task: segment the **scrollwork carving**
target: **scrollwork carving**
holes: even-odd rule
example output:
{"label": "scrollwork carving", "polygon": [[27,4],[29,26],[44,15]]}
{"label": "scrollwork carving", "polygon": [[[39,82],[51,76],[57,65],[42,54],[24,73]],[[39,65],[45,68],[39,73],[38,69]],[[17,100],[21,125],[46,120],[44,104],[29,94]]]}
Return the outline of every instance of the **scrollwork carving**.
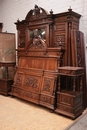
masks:
{"label": "scrollwork carving", "polygon": [[38,95],[34,93],[30,92],[25,92],[24,95],[30,98],[32,98],[36,100],[37,98],[38,100]]}
{"label": "scrollwork carving", "polygon": [[50,92],[50,89],[52,80],[50,79],[45,78],[44,83],[44,85],[43,90],[49,92]]}
{"label": "scrollwork carving", "polygon": [[[45,41],[39,37],[38,36],[34,36],[33,40],[32,40],[28,43],[29,47],[30,50],[46,50],[47,46]],[[27,50],[28,48],[28,47],[26,48]]]}
{"label": "scrollwork carving", "polygon": [[16,81],[16,85],[21,85],[22,79],[22,74],[18,74],[17,77]]}
{"label": "scrollwork carving", "polygon": [[35,19],[39,17],[46,16],[47,16],[48,12],[47,14],[47,10],[46,12],[43,8],[37,6],[36,4],[34,7],[34,9],[30,10],[25,19],[27,20],[34,19],[35,17]]}
{"label": "scrollwork carving", "polygon": [[46,96],[41,95],[41,99],[39,100],[49,103],[51,102],[51,98]]}
{"label": "scrollwork carving", "polygon": [[38,79],[33,77],[27,77],[24,83],[24,86],[29,86],[30,87],[37,88],[38,86]]}
{"label": "scrollwork carving", "polygon": [[82,65],[81,52],[81,48],[80,37],[80,33],[78,31],[76,34],[76,42],[77,50],[77,54],[78,66],[81,67]]}

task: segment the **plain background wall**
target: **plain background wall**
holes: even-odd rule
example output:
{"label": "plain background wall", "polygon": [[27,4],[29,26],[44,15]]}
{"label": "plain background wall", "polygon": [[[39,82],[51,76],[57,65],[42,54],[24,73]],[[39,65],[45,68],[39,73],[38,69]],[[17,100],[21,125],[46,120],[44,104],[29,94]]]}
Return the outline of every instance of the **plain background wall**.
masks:
{"label": "plain background wall", "polygon": [[[84,34],[85,45],[85,49],[86,49],[87,43],[87,0],[0,0],[0,22],[4,23],[3,24],[3,32],[7,32],[6,31],[10,33],[14,33],[17,34],[16,25],[13,23],[17,21],[17,19],[22,20],[24,20],[27,14],[30,10],[34,8],[35,4],[36,4],[40,7],[44,8],[45,9],[46,9],[49,13],[52,8],[54,14],[57,13],[67,12],[70,7],[70,5],[73,11],[78,13],[82,15],[80,19],[80,32],[81,30]],[[86,51],[86,58],[87,56],[87,49]],[[87,57],[86,59],[86,64],[87,62]],[[16,38],[17,39],[17,35]],[[15,41],[17,42],[17,40]]]}

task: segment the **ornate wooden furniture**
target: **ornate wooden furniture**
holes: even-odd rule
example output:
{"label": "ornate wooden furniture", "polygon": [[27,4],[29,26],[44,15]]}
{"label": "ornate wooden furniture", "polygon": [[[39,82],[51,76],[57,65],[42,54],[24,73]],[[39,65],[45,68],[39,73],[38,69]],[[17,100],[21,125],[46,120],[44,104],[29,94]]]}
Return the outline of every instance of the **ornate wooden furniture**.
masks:
{"label": "ornate wooden furniture", "polygon": [[75,67],[66,66],[62,67],[59,67],[58,69],[58,73],[59,77],[57,78],[59,78],[58,83],[57,101],[57,107],[55,111],[55,112],[63,114],[70,117],[74,119],[80,115],[81,113],[82,115],[83,109],[83,94],[82,90],[83,86],[83,81],[84,69],[81,67]]}
{"label": "ornate wooden furniture", "polygon": [[53,110],[55,109],[56,101],[56,96],[58,80],[58,68],[61,66],[73,66],[72,60],[73,56],[72,48],[71,43],[73,44],[72,42],[71,31],[74,30],[79,30],[79,19],[81,15],[78,14],[74,12],[70,9],[66,12],[58,14],[53,14],[53,13],[52,9],[49,14],[42,8],[35,5],[34,9],[29,11],[24,20],[20,21],[19,18],[16,23],[18,38],[18,47],[17,51],[18,55],[18,66],[16,67],[16,71],[14,79],[14,83],[12,89],[12,95],[16,96],[23,99],[45,106]]}
{"label": "ornate wooden furniture", "polygon": [[9,78],[9,74],[8,69],[10,67],[14,67],[15,66],[15,62],[0,62],[0,67],[4,67],[5,68],[5,72],[4,76],[2,72],[2,78],[0,78],[0,93],[6,95],[8,95],[11,90],[12,86],[11,86],[13,83],[13,78]]}
{"label": "ornate wooden furniture", "polygon": [[[60,66],[61,58],[62,60],[62,55],[64,50],[61,46],[57,48],[46,48],[46,44],[45,42],[43,43],[41,39],[39,41],[36,37],[33,42],[32,40],[29,45],[30,46],[25,49],[18,49],[18,53],[19,59],[18,65],[15,76],[14,81],[13,87],[12,91],[13,95],[35,103],[38,104],[45,106],[53,110],[54,110],[55,98],[56,87],[57,81],[57,67]],[[35,43],[34,45],[34,41],[36,41]]]}

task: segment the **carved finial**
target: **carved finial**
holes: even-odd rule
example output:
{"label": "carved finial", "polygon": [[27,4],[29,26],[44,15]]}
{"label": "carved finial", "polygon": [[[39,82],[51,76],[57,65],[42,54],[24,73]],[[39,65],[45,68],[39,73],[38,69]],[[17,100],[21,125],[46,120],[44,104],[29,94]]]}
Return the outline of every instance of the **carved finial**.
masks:
{"label": "carved finial", "polygon": [[20,22],[19,17],[17,21],[18,22]]}
{"label": "carved finial", "polygon": [[38,7],[35,3],[35,9],[38,9]]}
{"label": "carved finial", "polygon": [[37,17],[38,17],[40,13],[40,9],[35,3],[35,7],[34,12],[36,16]]}
{"label": "carved finial", "polygon": [[68,10],[70,13],[72,11],[71,6],[70,6]]}
{"label": "carved finial", "polygon": [[52,16],[53,12],[52,9],[51,9],[50,13]]}

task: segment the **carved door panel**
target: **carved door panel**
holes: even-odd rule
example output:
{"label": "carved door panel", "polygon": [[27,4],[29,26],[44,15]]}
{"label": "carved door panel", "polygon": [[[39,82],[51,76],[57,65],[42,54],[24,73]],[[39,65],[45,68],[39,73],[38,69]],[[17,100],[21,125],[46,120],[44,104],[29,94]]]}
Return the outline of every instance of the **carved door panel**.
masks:
{"label": "carved door panel", "polygon": [[40,90],[41,85],[42,81],[42,72],[44,71],[37,70],[35,71],[31,69],[27,69],[19,68],[18,69],[15,75],[14,83],[12,91],[13,95],[24,99],[35,103],[38,104],[39,104]]}
{"label": "carved door panel", "polygon": [[23,72],[18,72],[15,74],[14,83],[17,87],[21,87],[22,86],[23,76]]}
{"label": "carved door panel", "polygon": [[41,76],[38,76],[26,74],[24,76],[23,88],[29,91],[40,92],[41,80],[42,82]]}
{"label": "carved door panel", "polygon": [[54,86],[54,77],[49,77],[45,76],[44,75],[43,80],[42,86],[41,93],[49,95],[52,95]]}
{"label": "carved door panel", "polygon": [[55,82],[55,78],[53,77],[48,76],[44,76],[43,79],[41,91],[40,100],[40,104],[54,110],[55,100],[55,88],[56,90],[55,86],[56,88]]}

